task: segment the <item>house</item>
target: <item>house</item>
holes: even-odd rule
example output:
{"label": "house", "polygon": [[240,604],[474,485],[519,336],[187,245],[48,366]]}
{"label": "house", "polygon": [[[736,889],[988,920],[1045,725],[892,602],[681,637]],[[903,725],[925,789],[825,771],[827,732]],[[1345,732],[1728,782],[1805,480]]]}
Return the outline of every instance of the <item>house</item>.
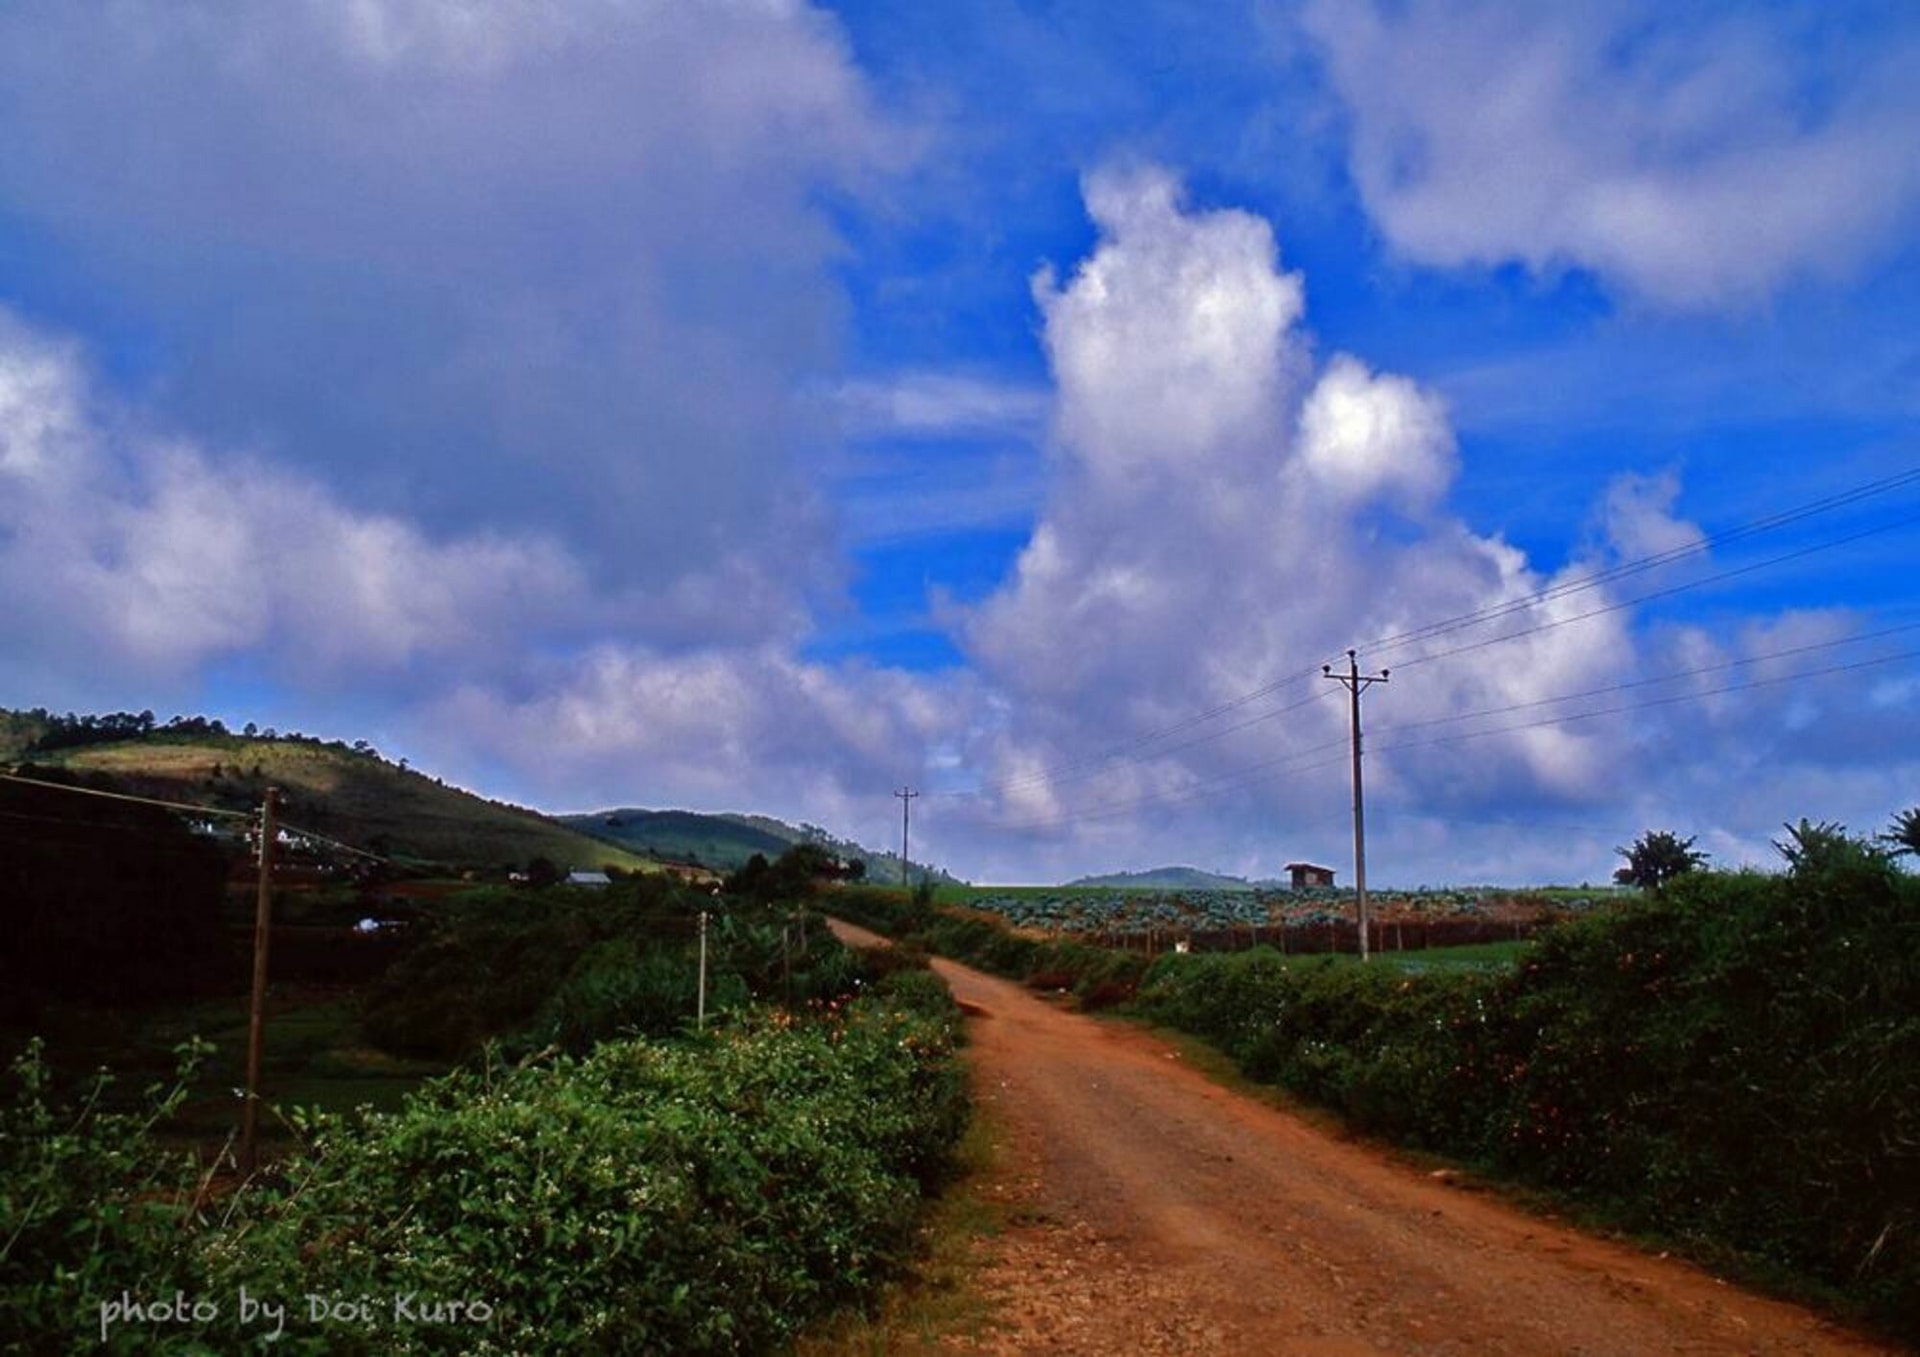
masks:
{"label": "house", "polygon": [[587,870],[576,870],[568,872],[567,885],[596,888],[602,888],[610,885],[610,878],[605,871]]}
{"label": "house", "polygon": [[1331,888],[1334,884],[1334,869],[1303,862],[1286,864],[1286,869],[1290,876],[1292,890],[1297,891],[1318,887],[1326,887]]}

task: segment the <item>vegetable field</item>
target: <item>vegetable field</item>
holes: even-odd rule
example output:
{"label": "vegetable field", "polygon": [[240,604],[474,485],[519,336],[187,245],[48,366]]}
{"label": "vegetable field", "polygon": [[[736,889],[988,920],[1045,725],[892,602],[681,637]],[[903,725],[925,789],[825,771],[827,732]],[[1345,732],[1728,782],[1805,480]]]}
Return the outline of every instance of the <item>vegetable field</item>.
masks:
{"label": "vegetable field", "polygon": [[[1235,950],[1265,944],[1300,952],[1353,951],[1358,944],[1353,892],[1333,889],[1269,892],[1214,890],[1143,892],[1079,888],[1051,890],[987,888],[954,896],[951,902],[1025,932],[1155,951],[1181,943],[1201,952]],[[1620,898],[1616,891],[1521,893],[1488,888],[1399,891],[1370,896],[1371,945],[1382,952],[1516,940],[1549,922],[1584,913]]]}

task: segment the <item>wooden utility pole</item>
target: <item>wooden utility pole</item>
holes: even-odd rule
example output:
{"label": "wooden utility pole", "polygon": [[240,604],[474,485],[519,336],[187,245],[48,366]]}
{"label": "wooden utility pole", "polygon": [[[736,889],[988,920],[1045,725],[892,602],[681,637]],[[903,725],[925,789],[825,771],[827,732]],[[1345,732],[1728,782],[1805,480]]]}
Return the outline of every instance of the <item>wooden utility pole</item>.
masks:
{"label": "wooden utility pole", "polygon": [[893,793],[903,801],[903,821],[901,863],[901,881],[904,888],[909,884],[909,839],[910,801],[921,794],[909,787],[903,787]]}
{"label": "wooden utility pole", "polygon": [[709,913],[703,910],[698,915],[699,939],[698,985],[696,1025],[698,1030],[703,1030],[706,1013],[706,999],[708,956],[708,929]]}
{"label": "wooden utility pole", "polygon": [[1330,665],[1323,665],[1323,674],[1347,688],[1350,695],[1355,878],[1359,937],[1359,957],[1364,962],[1370,958],[1368,931],[1368,903],[1365,866],[1364,807],[1362,772],[1362,738],[1360,696],[1365,688],[1375,683],[1387,683],[1389,671],[1383,668],[1378,675],[1363,675],[1359,672],[1356,651],[1348,649],[1349,669],[1347,674],[1335,674]]}
{"label": "wooden utility pole", "polygon": [[259,845],[252,985],[249,1018],[249,1035],[239,1165],[242,1176],[250,1176],[257,1166],[257,1114],[264,1034],[264,1008],[267,986],[272,904],[272,868],[276,834],[275,813],[278,789],[267,787],[259,814]]}

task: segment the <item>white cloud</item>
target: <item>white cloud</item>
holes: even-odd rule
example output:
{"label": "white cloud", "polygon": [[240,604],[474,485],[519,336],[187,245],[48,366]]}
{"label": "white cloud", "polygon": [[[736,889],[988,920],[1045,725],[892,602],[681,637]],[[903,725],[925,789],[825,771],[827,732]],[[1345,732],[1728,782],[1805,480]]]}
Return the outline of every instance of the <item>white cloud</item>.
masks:
{"label": "white cloud", "polygon": [[582,573],[562,549],[535,536],[472,535],[439,541],[391,515],[354,511],[308,478],[245,457],[216,457],[189,442],[157,433],[94,395],[76,349],[46,341],[0,312],[0,600],[0,612],[21,650],[67,656],[72,666],[128,666],[158,682],[241,653],[258,654],[308,683],[403,670],[422,658],[479,657],[526,629],[579,620],[587,605]]}
{"label": "white cloud", "polygon": [[625,804],[753,811],[817,823],[884,845],[891,789],[904,781],[923,784],[928,752],[968,723],[978,686],[965,677],[933,681],[858,665],[831,667],[803,662],[777,646],[665,654],[640,647],[606,644],[542,675],[533,695],[516,699],[495,686],[463,685],[424,714],[429,741],[454,768],[503,759],[550,798],[585,808]]}
{"label": "white cloud", "polygon": [[[1594,593],[1526,604],[1527,597],[1554,584],[1507,543],[1478,535],[1443,512],[1457,453],[1440,401],[1404,377],[1373,373],[1349,355],[1316,365],[1297,276],[1282,273],[1268,225],[1239,211],[1188,209],[1169,175],[1135,169],[1088,179],[1088,203],[1102,236],[1066,284],[1040,280],[1046,344],[1061,386],[1058,479],[1012,581],[971,615],[964,638],[979,674],[1011,698],[1008,722],[975,747],[986,777],[1013,781],[978,814],[1006,825],[1061,817],[1062,835],[1086,852],[1162,817],[1221,842],[1266,842],[1265,867],[1337,844],[1345,717],[1317,663],[1347,646],[1488,606],[1515,605],[1503,623],[1465,636],[1537,628],[1594,608]],[[1363,663],[1405,669],[1368,701],[1382,727],[1598,685],[1630,671],[1635,658],[1623,618],[1613,615],[1544,630],[1501,646],[1494,661],[1424,659],[1461,642],[1459,634],[1362,655]],[[1605,727],[1517,732],[1453,749],[1417,747],[1375,759],[1377,794],[1403,807],[1463,796],[1491,800],[1518,792],[1587,799],[1604,789],[1615,762]],[[1042,777],[1044,770],[1149,733],[1294,673],[1302,676],[1242,717],[1325,692],[1329,698],[1211,743],[1150,745],[1095,776]],[[1289,759],[1303,772],[1193,798],[1185,810],[1147,810],[1111,820],[1078,816],[1142,796],[1173,796],[1268,761]]]}
{"label": "white cloud", "polygon": [[1044,337],[1058,390],[1058,436],[1075,452],[1075,466],[1102,488],[1122,488],[1145,473],[1170,469],[1196,476],[1253,458],[1287,395],[1295,357],[1287,347],[1288,332],[1305,307],[1300,276],[1280,273],[1271,229],[1263,219],[1235,210],[1190,217],[1181,212],[1180,185],[1162,169],[1138,167],[1090,175],[1084,188],[1089,212],[1107,242],[1125,240],[1126,249],[1103,243],[1063,289],[1048,269],[1035,276],[1034,294],[1045,319]]}
{"label": "white cloud", "polygon": [[1417,512],[1436,502],[1450,483],[1456,462],[1454,439],[1440,401],[1403,377],[1371,375],[1360,361],[1344,354],[1335,357],[1307,399],[1300,418],[1300,456],[1304,467],[1333,494],[1354,502],[1391,498],[1404,509]]}
{"label": "white cloud", "polygon": [[25,273],[15,303],[44,318],[84,284],[94,323],[134,336],[155,365],[144,393],[162,418],[215,446],[243,448],[440,539],[541,536],[564,540],[599,587],[643,593],[663,643],[791,635],[811,604],[842,586],[831,513],[809,474],[835,430],[804,392],[837,368],[844,302],[833,272],[841,251],[831,206],[877,192],[914,155],[914,138],[874,105],[836,18],[799,0],[592,0],[562,6],[311,0],[228,11],[132,0],[96,14],[55,6],[7,6],[0,21],[0,212],[45,240],[46,285]]}
{"label": "white cloud", "polygon": [[1608,483],[1598,512],[1599,528],[1608,548],[1621,560],[1630,561],[1688,551],[1704,543],[1705,535],[1697,525],[1676,516],[1673,511],[1682,490],[1678,473],[1670,470],[1650,475],[1631,472],[1620,473]]}
{"label": "white cloud", "polygon": [[1754,304],[1795,279],[1845,277],[1898,243],[1920,200],[1920,103],[1909,75],[1920,41],[1911,23],[1856,27],[1845,13],[1680,12],[1636,0],[1516,9],[1511,5],[1313,0],[1302,13],[1351,121],[1350,167],[1363,201],[1394,248],[1415,262],[1450,267],[1522,262],[1536,271],[1590,268],[1637,296],[1684,309]]}
{"label": "white cloud", "polygon": [[1029,436],[1039,429],[1051,407],[1051,393],[1041,388],[952,373],[921,371],[900,374],[885,380],[866,379],[844,382],[835,396],[850,435],[930,436],[993,433]]}

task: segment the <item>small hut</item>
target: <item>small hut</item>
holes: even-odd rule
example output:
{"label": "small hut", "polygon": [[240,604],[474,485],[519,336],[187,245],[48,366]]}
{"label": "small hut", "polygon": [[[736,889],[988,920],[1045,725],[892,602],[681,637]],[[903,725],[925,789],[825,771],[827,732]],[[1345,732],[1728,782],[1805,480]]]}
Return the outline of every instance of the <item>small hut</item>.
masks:
{"label": "small hut", "polygon": [[1287,864],[1286,869],[1290,876],[1292,890],[1297,892],[1316,887],[1332,887],[1334,883],[1334,869],[1305,862]]}

